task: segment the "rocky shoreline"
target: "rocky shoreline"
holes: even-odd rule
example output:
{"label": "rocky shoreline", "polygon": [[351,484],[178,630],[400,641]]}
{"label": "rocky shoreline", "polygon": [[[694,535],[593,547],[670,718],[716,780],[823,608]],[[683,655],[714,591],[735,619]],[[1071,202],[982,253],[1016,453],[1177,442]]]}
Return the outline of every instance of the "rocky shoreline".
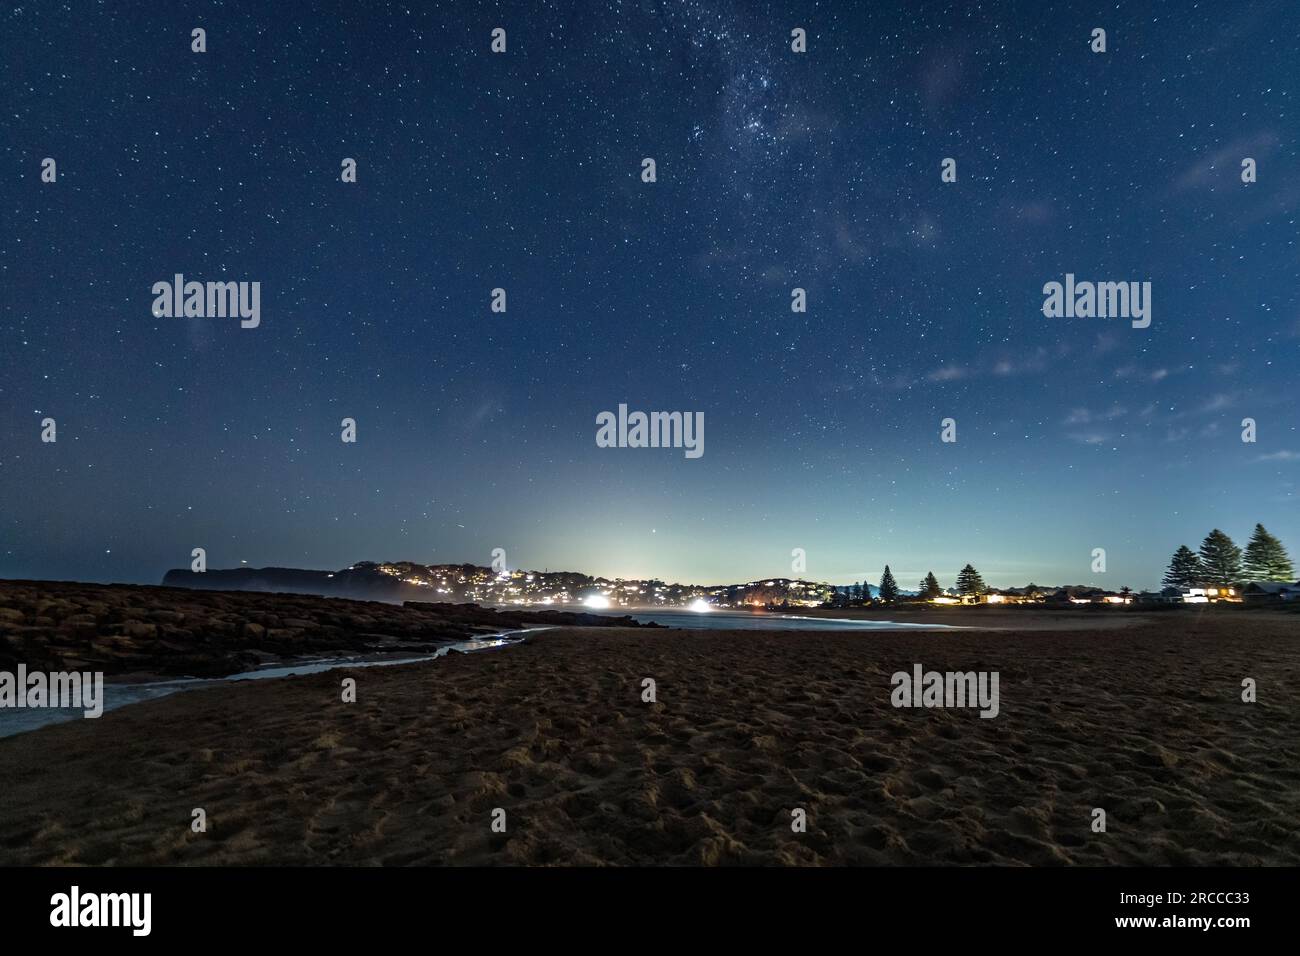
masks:
{"label": "rocky shoreline", "polygon": [[20,662],[35,670],[101,671],[108,676],[128,679],[145,675],[214,677],[323,654],[415,653],[489,634],[534,626],[639,627],[631,618],[552,610],[492,610],[478,605],[407,602],[402,605],[281,593],[202,591],[167,587],[0,580],[0,670],[13,670]]}

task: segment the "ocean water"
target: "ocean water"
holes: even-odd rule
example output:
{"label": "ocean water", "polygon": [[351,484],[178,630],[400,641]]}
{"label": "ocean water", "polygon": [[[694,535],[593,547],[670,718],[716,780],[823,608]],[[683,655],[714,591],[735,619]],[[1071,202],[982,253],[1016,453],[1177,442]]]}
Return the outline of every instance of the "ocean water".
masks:
{"label": "ocean water", "polygon": [[801,616],[794,614],[734,611],[651,610],[643,612],[633,611],[628,614],[640,623],[657,623],[668,627],[698,629],[785,630],[879,630],[932,629],[938,628],[956,630],[961,629],[950,626]]}

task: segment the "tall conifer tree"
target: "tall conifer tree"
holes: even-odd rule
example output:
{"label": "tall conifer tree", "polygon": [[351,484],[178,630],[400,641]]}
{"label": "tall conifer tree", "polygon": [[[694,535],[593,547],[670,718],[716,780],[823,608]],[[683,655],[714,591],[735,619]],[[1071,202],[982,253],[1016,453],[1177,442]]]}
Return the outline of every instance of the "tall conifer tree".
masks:
{"label": "tall conifer tree", "polygon": [[1254,531],[1243,556],[1243,569],[1246,579],[1265,582],[1274,581],[1294,582],[1296,578],[1295,568],[1284,546],[1260,524],[1256,524]]}
{"label": "tall conifer tree", "polygon": [[882,601],[888,603],[897,599],[899,591],[896,581],[888,565],[886,565],[884,570],[879,588],[879,594]]}
{"label": "tall conifer tree", "polygon": [[1174,554],[1164,577],[1163,582],[1166,587],[1181,588],[1197,586],[1204,579],[1204,572],[1199,557],[1184,544]]}
{"label": "tall conifer tree", "polygon": [[1241,551],[1227,534],[1218,529],[1213,529],[1205,538],[1200,549],[1199,555],[1207,583],[1220,587],[1230,587],[1239,583],[1243,576]]}

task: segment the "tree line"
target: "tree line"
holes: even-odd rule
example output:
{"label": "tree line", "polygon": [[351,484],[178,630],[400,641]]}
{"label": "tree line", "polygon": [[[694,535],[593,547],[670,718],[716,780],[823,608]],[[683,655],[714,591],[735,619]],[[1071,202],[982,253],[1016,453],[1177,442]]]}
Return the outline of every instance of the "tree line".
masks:
{"label": "tree line", "polygon": [[[1243,552],[1224,531],[1216,528],[1205,537],[1198,552],[1184,545],[1179,547],[1173,556],[1163,580],[1165,587],[1237,587],[1246,581],[1269,582],[1296,582],[1296,570],[1283,544],[1260,524],[1256,524],[1253,534]],[[843,597],[850,603],[872,604],[877,600],[883,603],[894,603],[902,594],[890,567],[886,564],[878,590],[878,598],[872,598],[870,585],[865,581],[849,587]],[[979,596],[989,590],[978,571],[969,563],[958,573],[955,591],[961,595]],[[918,596],[922,601],[943,595],[943,589],[933,573],[929,571],[919,585]]]}
{"label": "tree line", "polygon": [[1244,581],[1269,582],[1296,582],[1296,571],[1286,549],[1278,539],[1257,523],[1244,553],[1226,533],[1216,528],[1206,536],[1197,552],[1182,544],[1174,554],[1162,581],[1166,587],[1236,587]]}
{"label": "tree line", "polygon": [[[877,590],[878,598],[872,598],[871,587],[866,581],[848,586],[844,596],[849,603],[872,604],[876,599],[883,603],[892,603],[900,598],[901,592],[890,567],[886,564]],[[957,574],[956,589],[959,594],[977,596],[989,591],[978,571],[969,563]],[[941,595],[944,591],[933,572],[929,572],[919,584],[918,597],[924,601]]]}

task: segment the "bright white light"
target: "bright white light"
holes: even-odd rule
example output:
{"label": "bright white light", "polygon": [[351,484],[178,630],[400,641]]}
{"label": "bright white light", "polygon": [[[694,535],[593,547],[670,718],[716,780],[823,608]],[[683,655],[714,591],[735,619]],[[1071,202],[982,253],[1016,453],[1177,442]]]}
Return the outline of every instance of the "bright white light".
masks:
{"label": "bright white light", "polygon": [[708,602],[701,598],[698,598],[689,605],[689,610],[696,612],[708,612],[712,610],[712,606]]}
{"label": "bright white light", "polygon": [[597,594],[587,597],[584,602],[587,607],[602,609],[608,608],[610,605],[609,599],[604,595]]}

